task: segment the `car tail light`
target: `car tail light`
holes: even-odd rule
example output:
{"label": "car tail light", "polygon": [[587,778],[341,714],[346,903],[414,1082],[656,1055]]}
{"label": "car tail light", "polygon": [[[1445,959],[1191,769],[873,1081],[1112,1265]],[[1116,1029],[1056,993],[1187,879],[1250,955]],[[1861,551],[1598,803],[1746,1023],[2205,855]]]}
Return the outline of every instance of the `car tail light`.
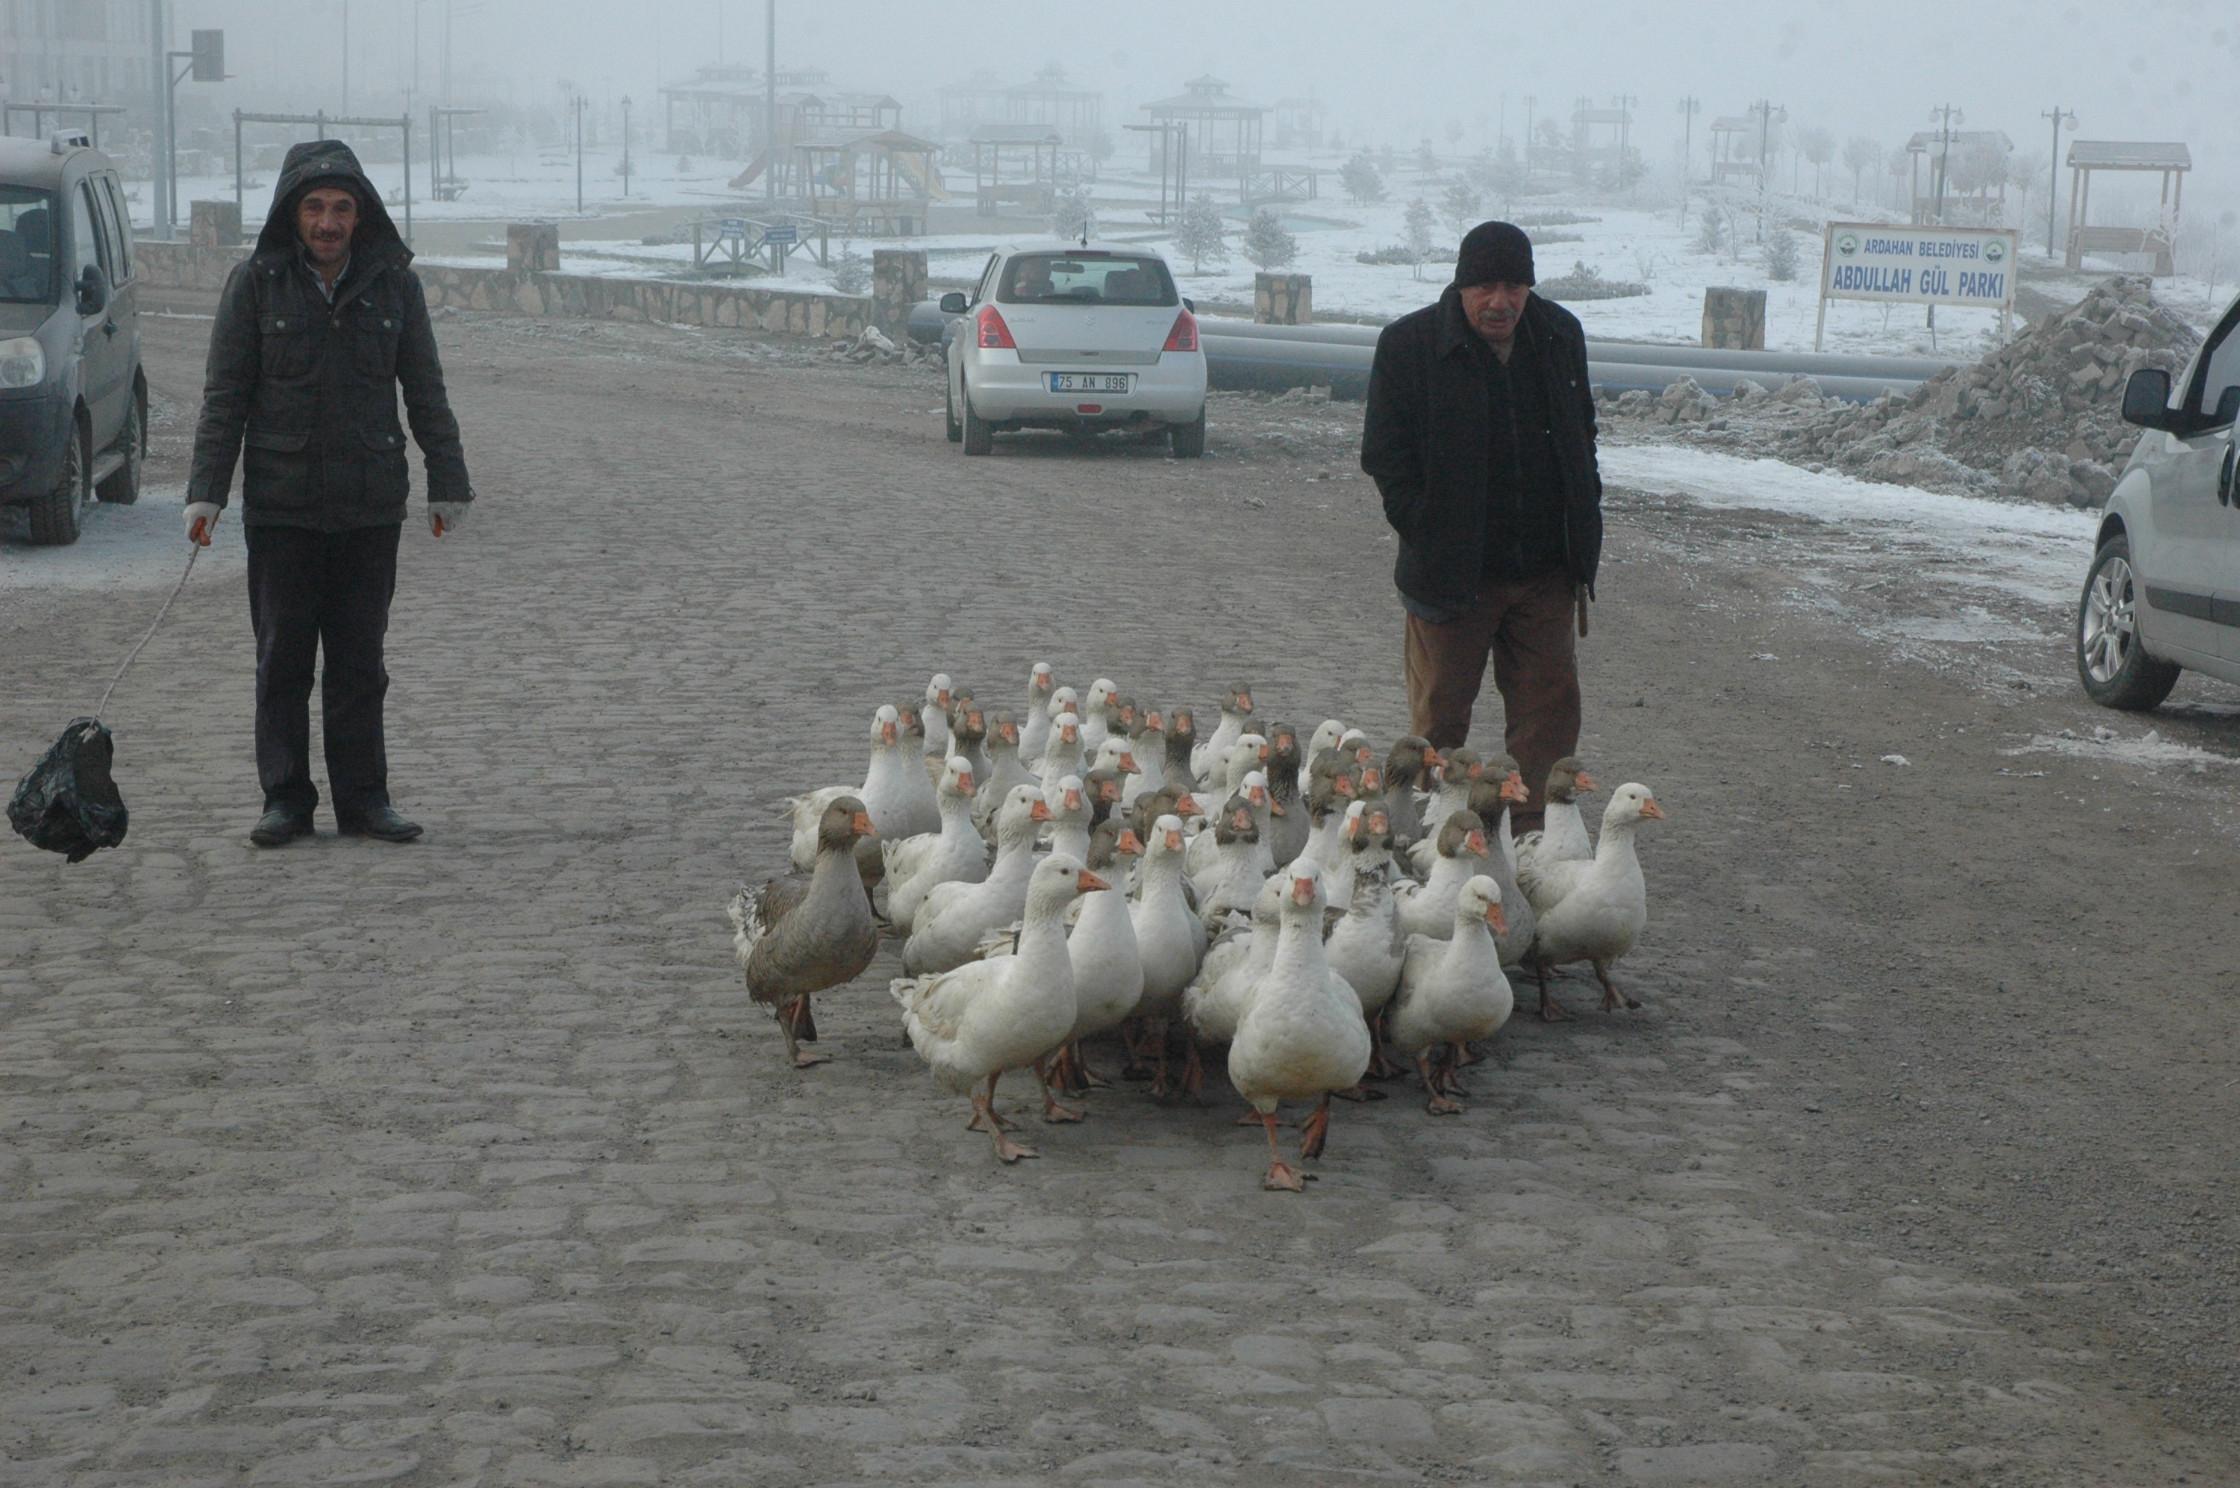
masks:
{"label": "car tail light", "polygon": [[979,349],[1016,349],[1016,344],[1004,320],[994,306],[984,306],[979,313],[976,326],[976,344]]}
{"label": "car tail light", "polygon": [[1194,352],[1200,349],[1197,321],[1189,310],[1182,310],[1179,314],[1163,347],[1163,351]]}

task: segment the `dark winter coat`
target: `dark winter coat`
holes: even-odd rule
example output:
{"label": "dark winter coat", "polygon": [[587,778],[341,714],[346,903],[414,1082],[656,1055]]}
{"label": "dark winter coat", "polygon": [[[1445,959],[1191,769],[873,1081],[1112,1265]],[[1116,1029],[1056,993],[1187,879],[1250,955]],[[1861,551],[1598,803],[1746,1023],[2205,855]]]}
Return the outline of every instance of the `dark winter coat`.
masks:
{"label": "dark winter coat", "polygon": [[[451,412],[422,286],[409,267],[412,256],[351,150],[337,140],[291,146],[254,252],[228,276],[215,317],[186,501],[226,504],[237,459],[242,462],[244,523],[340,531],[402,522],[410,481],[397,390],[424,460],[430,502],[464,502],[472,498],[457,422]],[[349,263],[329,306],[294,225],[298,199],[312,183],[344,183],[360,200]]]}
{"label": "dark winter coat", "polygon": [[[1478,596],[1488,537],[1492,394],[1456,289],[1450,286],[1439,301],[1389,324],[1378,339],[1367,397],[1360,464],[1378,486],[1387,520],[1400,539],[1394,580],[1403,597],[1428,610],[1450,613],[1469,607]],[[1575,315],[1534,294],[1528,297],[1517,335],[1533,337],[1562,488],[1564,557],[1571,578],[1592,593],[1602,541],[1601,486],[1596,454],[1597,425],[1588,375],[1584,333]]]}

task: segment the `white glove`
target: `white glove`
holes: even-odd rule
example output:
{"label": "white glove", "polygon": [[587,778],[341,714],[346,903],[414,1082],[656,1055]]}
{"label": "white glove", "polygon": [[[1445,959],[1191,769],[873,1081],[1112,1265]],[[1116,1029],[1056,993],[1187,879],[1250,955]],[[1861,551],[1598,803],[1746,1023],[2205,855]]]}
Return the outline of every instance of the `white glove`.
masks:
{"label": "white glove", "polygon": [[209,502],[191,502],[184,507],[184,517],[186,532],[189,541],[199,546],[210,546],[222,509],[218,504]]}
{"label": "white glove", "polygon": [[440,538],[458,530],[462,523],[468,502],[442,502],[430,501],[428,505],[432,534]]}

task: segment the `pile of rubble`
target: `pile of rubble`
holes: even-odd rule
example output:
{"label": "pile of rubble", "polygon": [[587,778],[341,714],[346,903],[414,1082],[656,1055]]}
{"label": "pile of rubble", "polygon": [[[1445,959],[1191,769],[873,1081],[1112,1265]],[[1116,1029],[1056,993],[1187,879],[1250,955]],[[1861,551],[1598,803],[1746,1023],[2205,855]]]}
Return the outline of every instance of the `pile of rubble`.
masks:
{"label": "pile of rubble", "polygon": [[2137,368],[2179,370],[2200,340],[2184,320],[2155,303],[2149,278],[2122,275],[2102,282],[2071,310],[2033,326],[1970,367],[1943,370],[1907,395],[1887,395],[1865,406],[1824,399],[1808,379],[1796,378],[1773,392],[1744,381],[1730,400],[1715,399],[1688,380],[1657,394],[1629,392],[1610,405],[1610,412],[1674,426],[1689,440],[1768,453],[1814,469],[1834,468],[1871,480],[2085,507],[2104,502],[2139,433],[2119,418],[2123,386]]}
{"label": "pile of rubble", "polygon": [[910,363],[941,359],[941,348],[933,345],[923,345],[905,338],[899,343],[874,326],[865,328],[859,336],[835,338],[827,347],[827,355],[835,360],[861,365],[875,362],[883,364]]}
{"label": "pile of rubble", "polygon": [[1820,460],[1868,478],[1923,484],[1922,476],[1951,478],[1956,464],[2008,496],[2089,507],[2105,499],[2140,432],[2120,421],[2122,390],[2131,372],[2145,367],[2177,372],[2200,341],[2186,321],[2155,303],[2149,278],[2123,275],[2101,283],[2068,312],[2030,328],[1970,368],[1943,371],[1907,396],[1838,411],[1786,434],[1782,451],[1790,459]]}

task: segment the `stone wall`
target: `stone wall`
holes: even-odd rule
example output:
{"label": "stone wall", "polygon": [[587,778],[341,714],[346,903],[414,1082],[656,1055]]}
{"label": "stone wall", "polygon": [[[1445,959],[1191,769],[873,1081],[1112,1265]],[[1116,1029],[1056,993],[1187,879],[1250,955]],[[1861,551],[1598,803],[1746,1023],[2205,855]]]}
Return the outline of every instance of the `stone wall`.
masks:
{"label": "stone wall", "polygon": [[1725,287],[1710,287],[1705,289],[1701,339],[1703,347],[1714,349],[1761,351],[1765,349],[1766,290]]}
{"label": "stone wall", "polygon": [[1304,325],[1312,323],[1311,275],[1255,272],[1254,321],[1261,324]]}
{"label": "stone wall", "polygon": [[[869,297],[825,295],[706,282],[603,277],[420,264],[414,265],[430,306],[548,317],[584,317],[671,323],[817,338],[856,337],[871,323],[873,302]],[[152,288],[218,291],[234,266],[248,255],[247,248],[206,248],[189,243],[148,241],[135,243],[141,283]]]}
{"label": "stone wall", "polygon": [[199,200],[191,203],[188,241],[198,247],[215,248],[232,247],[243,242],[242,219],[240,205],[230,200]]}
{"label": "stone wall", "polygon": [[928,294],[928,273],[927,254],[922,250],[874,249],[872,257],[872,286],[873,324],[899,344],[907,339],[911,311]]}
{"label": "stone wall", "polygon": [[549,223],[514,223],[507,226],[507,269],[513,272],[557,272],[560,268],[560,249],[557,225]]}

